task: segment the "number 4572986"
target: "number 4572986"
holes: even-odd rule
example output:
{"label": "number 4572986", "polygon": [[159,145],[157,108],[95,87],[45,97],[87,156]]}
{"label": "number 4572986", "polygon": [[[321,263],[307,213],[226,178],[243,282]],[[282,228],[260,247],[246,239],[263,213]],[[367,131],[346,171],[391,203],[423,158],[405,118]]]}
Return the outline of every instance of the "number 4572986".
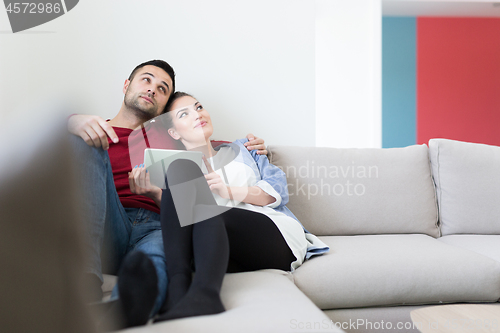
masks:
{"label": "number 4572986", "polygon": [[61,4],[59,3],[51,4],[53,3],[14,3],[10,3],[5,10],[9,13],[28,13],[32,14],[41,13],[45,13],[49,14],[54,13],[60,13],[61,9]]}

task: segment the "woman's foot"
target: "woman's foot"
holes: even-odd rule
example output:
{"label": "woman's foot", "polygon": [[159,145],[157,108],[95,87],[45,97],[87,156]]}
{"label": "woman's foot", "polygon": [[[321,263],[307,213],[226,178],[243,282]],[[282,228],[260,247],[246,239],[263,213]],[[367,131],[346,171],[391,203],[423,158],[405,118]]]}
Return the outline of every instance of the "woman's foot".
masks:
{"label": "woman's foot", "polygon": [[174,308],[188,292],[192,279],[192,272],[187,273],[179,273],[172,276],[169,276],[167,293],[165,302],[159,312],[160,316]]}
{"label": "woman's foot", "polygon": [[182,300],[168,312],[155,319],[155,322],[189,317],[216,314],[226,311],[221,301],[219,293],[190,290]]}

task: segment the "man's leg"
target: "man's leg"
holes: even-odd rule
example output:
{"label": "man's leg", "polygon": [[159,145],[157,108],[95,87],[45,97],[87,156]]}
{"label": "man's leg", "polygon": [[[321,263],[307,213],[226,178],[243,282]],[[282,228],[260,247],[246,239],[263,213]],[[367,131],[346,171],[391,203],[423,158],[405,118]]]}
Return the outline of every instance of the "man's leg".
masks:
{"label": "man's leg", "polygon": [[[120,253],[115,253],[114,263],[118,269],[118,283],[114,288],[110,300],[113,304],[111,310],[104,316],[100,326],[102,331],[109,331],[123,329],[129,327],[145,325],[150,317],[154,315],[165,299],[166,287],[167,282],[163,252],[163,244],[161,240],[161,232],[159,228],[159,222],[155,222],[155,217],[159,220],[159,214],[140,208],[123,208],[128,217],[127,225],[131,235],[127,237],[126,246],[119,246]],[[105,245],[107,237],[112,239],[112,234],[107,226],[114,224],[106,222]],[[117,274],[113,269],[112,274]],[[120,245],[124,243],[122,238]]]}
{"label": "man's leg", "polygon": [[160,221],[160,215],[153,212],[141,209],[133,220],[133,224],[130,242],[129,251],[137,250],[145,253],[152,262],[156,270],[158,293],[153,307],[151,311],[151,316],[157,314],[164,302],[166,297],[168,279],[167,279],[165,255]]}
{"label": "man's leg", "polygon": [[114,269],[118,269],[119,262],[125,253],[130,231],[129,219],[120,203],[115,187],[108,153],[102,149],[88,146],[81,138],[70,135],[71,142],[78,171],[78,180],[81,196],[81,205],[83,220],[87,231],[85,244],[88,258],[86,268],[89,287],[88,293],[90,301],[98,301],[103,296],[100,287],[102,283],[102,266],[101,257],[105,235],[105,230],[109,237],[109,249],[114,248],[113,257],[109,262],[115,262]]}
{"label": "man's leg", "polygon": [[167,286],[167,279],[165,258],[161,230],[157,230],[152,232],[145,237],[137,244],[136,249],[145,253],[153,263],[156,271],[158,287],[158,294],[156,298],[155,303],[151,312],[151,317],[158,313],[166,298]]}
{"label": "man's leg", "polygon": [[[119,293],[118,305],[121,311],[120,316],[122,319],[122,328],[128,327],[141,326],[146,324],[150,317],[158,295],[158,282],[156,270],[154,265],[150,258],[141,250],[134,250],[126,256],[121,266],[118,276],[118,281],[117,285]],[[121,328],[116,326],[115,330]]]}

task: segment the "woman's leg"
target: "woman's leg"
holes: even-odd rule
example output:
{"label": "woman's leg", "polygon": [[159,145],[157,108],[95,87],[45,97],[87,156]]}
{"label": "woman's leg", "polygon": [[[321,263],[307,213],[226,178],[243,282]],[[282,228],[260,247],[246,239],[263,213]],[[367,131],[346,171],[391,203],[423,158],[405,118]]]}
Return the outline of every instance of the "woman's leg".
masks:
{"label": "woman's leg", "polygon": [[[231,267],[238,266],[234,271],[247,271],[270,268],[289,270],[292,262],[296,259],[274,222],[265,215],[245,210],[217,206],[202,174],[197,165],[189,161],[178,160],[170,166],[168,172],[167,189],[163,191],[161,213],[162,211],[162,226],[169,283],[166,304],[172,309],[155,320],[156,321],[217,313],[225,311],[219,296],[222,281],[228,267],[229,247],[231,247]],[[191,274],[191,260],[194,256],[196,275],[189,286]],[[182,227],[178,217],[179,213],[190,217]],[[174,196],[169,189],[173,186],[178,187]],[[188,222],[201,221],[194,224]]]}
{"label": "woman's leg", "polygon": [[161,220],[163,241],[164,247],[168,281],[166,300],[160,311],[161,314],[169,310],[186,294],[191,282],[192,271],[191,267],[192,253],[192,224],[181,228],[177,215],[170,190],[167,188],[162,192],[161,211]]}
{"label": "woman's leg", "polygon": [[[167,189],[163,190],[161,208],[161,218],[168,278],[169,282],[166,302],[160,313],[168,311],[167,315],[161,316],[157,321],[182,317],[213,313],[224,311],[219,295],[221,283],[226,270],[228,257],[228,243],[223,220],[217,216],[219,212],[224,212],[217,205],[202,173],[197,165],[190,161],[178,160],[171,164],[167,172]],[[206,216],[207,212],[211,212],[213,217],[194,224],[188,222],[182,227],[178,217],[179,212],[185,217],[189,215],[192,221],[200,220],[200,216]],[[196,270],[195,278],[191,284],[192,271],[191,266],[193,256]],[[170,188],[176,186],[174,195]]]}
{"label": "woman's leg", "polygon": [[[222,282],[226,272],[229,255],[229,247],[228,240],[223,220],[219,215],[192,225],[192,240],[195,271],[194,277],[188,291],[182,299],[169,311],[154,321],[160,321],[181,318],[204,315],[216,314],[225,311],[225,309],[220,298],[220,293]],[[203,210],[204,212],[214,206],[207,207],[203,205],[197,205],[194,212]]]}
{"label": "woman's leg", "polygon": [[192,242],[195,268],[196,270],[193,281],[186,295],[168,312],[154,321],[158,321],[219,313],[225,311],[220,298],[220,291],[225,272],[238,272],[272,268],[289,271],[292,263],[296,259],[279,230],[271,219],[263,214],[236,208],[221,213],[218,206],[208,205],[195,205],[193,211],[194,218],[201,212],[205,214],[209,213],[214,217],[192,225]]}
{"label": "woman's leg", "polygon": [[228,268],[228,272],[233,272],[252,271],[262,269],[278,269],[290,271],[291,263],[296,259],[281,233],[272,220],[264,214],[237,208],[233,208],[222,215],[225,225],[229,241],[230,251],[230,256]]}

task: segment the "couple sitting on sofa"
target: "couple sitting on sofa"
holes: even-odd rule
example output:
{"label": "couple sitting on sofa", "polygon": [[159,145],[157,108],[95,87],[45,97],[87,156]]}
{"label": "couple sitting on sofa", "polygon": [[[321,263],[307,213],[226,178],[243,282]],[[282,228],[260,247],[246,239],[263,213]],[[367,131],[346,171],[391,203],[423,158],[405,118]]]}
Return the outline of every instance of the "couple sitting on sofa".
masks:
{"label": "couple sitting on sofa", "polygon": [[[225,272],[238,272],[269,268],[292,270],[312,255],[326,252],[328,247],[306,231],[284,205],[287,201],[286,178],[282,171],[269,163],[266,157],[247,150],[242,140],[213,149],[210,139],[213,129],[210,116],[197,100],[188,94],[178,92],[169,99],[175,89],[174,74],[171,67],[163,61],[151,61],[140,65],[134,70],[124,86],[124,102],[118,115],[107,123],[99,119],[89,124],[86,118],[77,115],[70,118],[70,132],[84,138],[90,146],[102,146],[108,148],[109,158],[103,149],[90,148],[81,143],[75,143],[81,153],[91,155],[81,160],[93,166],[83,166],[86,178],[98,181],[86,182],[87,206],[89,224],[90,280],[97,287],[103,282],[100,257],[102,243],[108,246],[111,273],[120,269],[118,285],[113,294],[120,299],[126,327],[145,324],[150,317],[160,313],[156,320],[164,320],[224,312],[219,293]],[[171,137],[181,142],[186,149],[204,152],[204,174],[195,163],[184,160],[174,161],[168,169],[164,190],[150,184],[148,173],[143,165],[131,169],[129,154],[129,136],[144,122],[163,113],[164,109],[169,112],[157,118]],[[102,135],[109,135],[109,140],[101,142]],[[196,273],[192,279],[192,262]]]}

